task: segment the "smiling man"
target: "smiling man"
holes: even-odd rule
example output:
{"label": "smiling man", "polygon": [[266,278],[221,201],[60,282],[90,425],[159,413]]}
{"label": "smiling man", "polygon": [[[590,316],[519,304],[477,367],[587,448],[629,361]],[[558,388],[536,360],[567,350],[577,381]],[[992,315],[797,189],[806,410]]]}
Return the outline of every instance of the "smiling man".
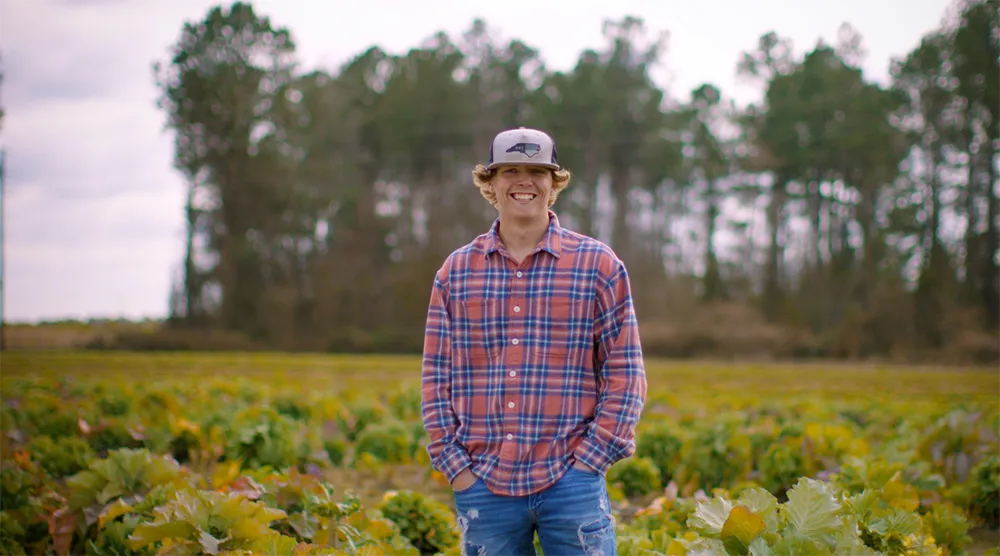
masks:
{"label": "smiling man", "polygon": [[499,213],[490,230],[449,255],[434,277],[425,332],[422,378],[422,413],[432,465],[452,483],[464,554],[533,554],[536,530],[545,555],[615,553],[614,521],[604,478],[610,465],[635,453],[634,431],[646,399],[646,380],[629,280],[625,266],[606,244],[561,227],[551,205],[570,181],[570,173],[559,165],[554,139],[540,130],[520,128],[499,133],[492,143],[487,166],[477,165],[473,172],[474,184]]}

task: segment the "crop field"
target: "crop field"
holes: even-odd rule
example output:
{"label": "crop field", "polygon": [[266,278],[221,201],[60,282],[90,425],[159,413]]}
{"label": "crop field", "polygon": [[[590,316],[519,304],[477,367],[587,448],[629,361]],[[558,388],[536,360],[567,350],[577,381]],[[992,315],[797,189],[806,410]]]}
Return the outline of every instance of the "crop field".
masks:
{"label": "crop field", "polygon": [[[462,554],[448,482],[428,464],[420,415],[420,357],[213,353],[23,352],[0,353],[0,554]],[[607,479],[614,506],[619,555],[913,554],[1000,554],[1000,374],[993,369],[649,361],[649,397],[637,435],[637,455],[612,467]]]}

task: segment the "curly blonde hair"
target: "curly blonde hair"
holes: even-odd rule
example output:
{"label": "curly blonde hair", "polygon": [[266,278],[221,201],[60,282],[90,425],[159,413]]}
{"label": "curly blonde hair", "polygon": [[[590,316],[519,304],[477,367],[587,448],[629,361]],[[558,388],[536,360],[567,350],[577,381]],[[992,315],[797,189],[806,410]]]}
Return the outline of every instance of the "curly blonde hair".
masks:
{"label": "curly blonde hair", "polygon": [[[497,169],[490,170],[481,164],[477,164],[472,172],[474,184],[479,190],[482,196],[495,207],[497,206],[497,200],[495,191],[491,181],[496,175]],[[552,190],[547,204],[550,208],[555,202],[560,192],[568,186],[571,178],[571,174],[567,169],[552,170]]]}

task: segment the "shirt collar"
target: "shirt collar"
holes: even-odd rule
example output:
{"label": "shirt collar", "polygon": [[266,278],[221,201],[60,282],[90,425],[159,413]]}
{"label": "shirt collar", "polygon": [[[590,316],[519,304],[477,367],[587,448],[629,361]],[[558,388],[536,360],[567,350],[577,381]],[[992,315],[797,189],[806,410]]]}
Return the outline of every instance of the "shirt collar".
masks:
{"label": "shirt collar", "polygon": [[[561,255],[561,233],[562,229],[559,223],[558,218],[552,210],[548,210],[549,225],[541,240],[531,254],[540,251],[546,251],[558,259]],[[494,221],[486,237],[485,254],[487,257],[494,252],[501,251],[506,252],[506,248],[499,234],[499,227],[500,221],[498,217]]]}

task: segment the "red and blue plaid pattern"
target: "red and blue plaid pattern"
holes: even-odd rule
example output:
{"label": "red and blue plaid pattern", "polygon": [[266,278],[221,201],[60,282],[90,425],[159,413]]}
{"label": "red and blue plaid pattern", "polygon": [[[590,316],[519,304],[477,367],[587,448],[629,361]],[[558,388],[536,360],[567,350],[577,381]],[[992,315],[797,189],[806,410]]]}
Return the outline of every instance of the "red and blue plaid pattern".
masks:
{"label": "red and blue plaid pattern", "polygon": [[451,481],[467,466],[496,494],[524,496],[551,486],[576,460],[604,474],[612,464],[635,453],[634,431],[646,398],[646,379],[628,275],[624,266],[607,245],[563,228],[550,210],[550,225],[540,245],[519,265],[509,255],[497,232],[498,220],[486,234],[452,253],[435,276],[426,325],[422,374],[422,416],[430,441],[427,449],[433,466]]}

